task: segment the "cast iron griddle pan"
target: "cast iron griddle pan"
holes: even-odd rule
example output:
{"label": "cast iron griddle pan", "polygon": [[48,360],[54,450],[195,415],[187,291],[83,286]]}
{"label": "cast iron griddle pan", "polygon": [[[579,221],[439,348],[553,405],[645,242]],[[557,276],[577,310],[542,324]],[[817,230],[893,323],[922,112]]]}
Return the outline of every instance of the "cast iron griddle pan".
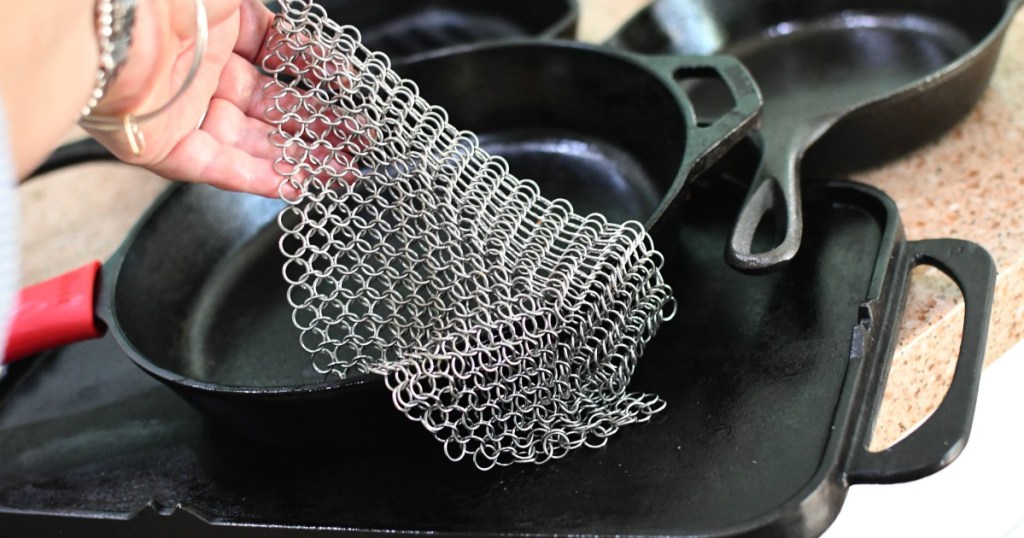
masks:
{"label": "cast iron griddle pan", "polygon": [[[249,438],[278,445],[294,445],[329,436],[333,442],[361,442],[361,433],[385,423],[384,433],[417,429],[396,411],[380,376],[364,375],[340,379],[316,374],[292,323],[278,242],[281,234],[275,219],[284,202],[217,191],[207,187],[172,188],[153,205],[118,251],[101,267],[94,263],[68,279],[43,284],[25,293],[8,350],[17,346],[20,355],[49,348],[63,336],[95,336],[107,327],[139,367],[167,384],[208,415]],[[547,196],[567,195],[585,210],[608,210],[610,219],[643,218],[653,227],[699,170],[736,143],[753,127],[761,102],[747,71],[733,58],[643,57],[579,44],[526,42],[500,45],[478,45],[460,53],[447,53],[412,63],[439,77],[420,80],[425,95],[443,106],[460,100],[501,114],[474,115],[475,123],[458,123],[468,117],[451,115],[460,128],[487,128],[488,149],[516,158],[514,172],[535,179]],[[694,70],[724,78],[738,105],[712,125],[701,127],[675,79]],[[92,143],[64,147],[43,170],[110,155]],[[566,191],[559,182],[587,180],[600,197],[581,197],[582,189]],[[524,133],[543,134],[541,147],[517,145]],[[336,412],[338,408],[362,409],[346,418]],[[465,69],[489,78],[462,76]]]}
{"label": "cast iron griddle pan", "polygon": [[[728,216],[742,203],[746,185],[717,172],[690,190],[690,200],[679,208],[679,228],[662,232],[661,245],[675,250],[677,264],[666,273],[683,305],[676,319],[664,326],[639,364],[632,389],[657,391],[669,402],[665,413],[612,439],[604,449],[581,451],[550,465],[506,468],[485,473],[445,460],[425,431],[398,443],[381,441],[376,431],[352,432],[358,443],[313,445],[287,450],[265,448],[224,433],[129,363],[110,338],[74,345],[32,362],[16,363],[0,397],[0,528],[19,536],[292,536],[393,534],[459,536],[588,533],[607,535],[816,535],[837,516],[849,484],[910,480],[939,470],[957,455],[967,440],[980,373],[994,274],[991,258],[974,244],[949,240],[906,243],[892,202],[878,191],[849,183],[816,183],[807,190],[807,254],[773,275],[752,278],[728,269],[718,247],[732,225]],[[923,260],[941,267],[962,287],[966,298],[966,326],[953,386],[935,414],[915,433],[888,451],[871,455],[865,448],[893,346],[910,268]],[[338,421],[367,411],[353,405],[332,410]]]}
{"label": "cast iron griddle pan", "polygon": [[[578,0],[316,0],[325,9],[330,19],[359,28],[364,44],[371,50],[383,52],[394,60],[408,59],[422,53],[464,44],[526,37],[574,39],[579,15]],[[279,11],[278,0],[264,0],[272,10]]]}
{"label": "cast iron griddle pan", "polygon": [[[1021,0],[669,0],[660,0],[637,15],[608,44],[644,53],[736,54],[751,71],[764,93],[764,158],[726,250],[732,266],[749,271],[765,271],[786,262],[798,252],[801,230],[799,175],[802,154],[813,144],[803,168],[811,175],[844,173],[900,155],[945,132],[969,112],[988,85],[1006,29]],[[770,209],[783,240],[754,252],[750,243],[759,224]]]}

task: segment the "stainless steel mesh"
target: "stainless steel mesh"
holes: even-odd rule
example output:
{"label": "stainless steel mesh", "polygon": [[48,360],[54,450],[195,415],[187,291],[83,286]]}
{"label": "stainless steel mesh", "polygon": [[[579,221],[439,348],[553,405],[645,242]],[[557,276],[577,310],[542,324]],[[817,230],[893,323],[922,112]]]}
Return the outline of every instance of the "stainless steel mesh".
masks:
{"label": "stainless steel mesh", "polygon": [[640,223],[610,224],[601,215],[578,216],[567,201],[544,199],[535,183],[512,176],[505,161],[483,151],[474,135],[451,127],[444,110],[424,102],[415,84],[391,71],[388,57],[362,47],[357,29],[336,24],[311,0],[284,1],[267,42],[263,68],[274,76],[263,90],[272,103],[265,115],[277,128],[271,138],[282,151],[275,167],[283,179],[280,191],[288,206],[280,213],[281,247],[294,324],[302,331],[301,343],[320,371],[346,376],[358,371],[384,375],[396,407],[435,435],[452,461],[468,457],[481,469],[521,462],[545,463],[581,446],[600,447],[623,425],[645,421],[665,406],[658,396],[626,392],[639,355],[676,303],[658,271],[663,261]]}

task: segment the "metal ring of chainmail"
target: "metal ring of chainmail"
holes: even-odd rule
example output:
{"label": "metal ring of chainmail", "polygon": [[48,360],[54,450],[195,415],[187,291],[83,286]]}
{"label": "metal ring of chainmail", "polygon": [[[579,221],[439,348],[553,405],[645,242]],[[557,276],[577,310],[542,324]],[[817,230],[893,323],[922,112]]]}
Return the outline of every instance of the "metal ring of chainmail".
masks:
{"label": "metal ring of chainmail", "polygon": [[262,66],[274,79],[262,89],[270,103],[265,118],[276,127],[270,138],[282,152],[274,167],[282,177],[280,195],[288,204],[279,215],[285,278],[294,321],[318,371],[343,376],[362,371],[383,375],[397,408],[437,437],[451,461],[470,458],[479,469],[522,462],[544,463],[582,446],[600,447],[623,425],[645,421],[665,407],[658,396],[626,392],[640,354],[676,304],[659,271],[663,260],[640,223],[610,224],[601,215],[578,216],[567,201],[544,199],[535,183],[512,176],[505,161],[482,150],[474,134],[451,127],[444,109],[427,104],[414,83],[395,74],[386,55],[365,49],[356,28],[335,24],[313,0],[284,0],[267,41]]}

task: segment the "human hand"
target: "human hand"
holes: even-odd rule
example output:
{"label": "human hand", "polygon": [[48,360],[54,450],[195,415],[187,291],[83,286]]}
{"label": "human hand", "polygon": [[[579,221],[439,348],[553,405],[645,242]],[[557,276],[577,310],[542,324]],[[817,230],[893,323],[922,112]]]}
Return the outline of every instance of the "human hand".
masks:
{"label": "human hand", "polygon": [[[257,0],[206,0],[209,34],[206,53],[191,85],[166,111],[139,126],[146,142],[142,154],[134,155],[124,131],[89,130],[91,134],[124,161],[142,166],[167,178],[207,183],[223,189],[250,192],[266,196],[277,196],[280,178],[272,166],[282,151],[270,143],[269,134],[275,129],[263,119],[266,102],[260,88],[271,79],[261,74],[256,66],[264,54],[263,48],[274,15]],[[139,115],[161,107],[179,90],[193,62],[196,30],[194,0],[139,1],[131,49],[122,70],[92,114],[119,118],[128,114]]]}

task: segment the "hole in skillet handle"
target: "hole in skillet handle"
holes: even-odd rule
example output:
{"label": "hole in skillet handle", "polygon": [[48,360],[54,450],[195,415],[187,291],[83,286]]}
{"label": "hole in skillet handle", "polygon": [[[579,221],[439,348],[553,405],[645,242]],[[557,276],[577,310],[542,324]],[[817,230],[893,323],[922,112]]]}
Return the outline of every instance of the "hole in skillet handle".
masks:
{"label": "hole in skillet handle", "polygon": [[761,94],[750,72],[736,59],[728,56],[633,56],[650,68],[658,72],[676,87],[677,97],[688,111],[691,130],[687,135],[687,148],[684,160],[685,175],[677,179],[667,196],[647,225],[648,230],[655,235],[664,225],[662,217],[672,209],[683,195],[680,190],[738,143],[760,123],[763,101]]}
{"label": "hole in skillet handle", "polygon": [[[908,243],[905,269],[907,273],[919,265],[930,265],[942,271],[957,284],[964,296],[964,329],[953,379],[946,395],[933,414],[905,438],[890,447],[878,452],[871,452],[869,443],[882,388],[880,377],[888,374],[887,368],[874,376],[867,375],[867,392],[876,391],[875,396],[865,398],[864,408],[854,436],[846,473],[849,483],[897,483],[919,479],[943,469],[961,453],[969,437],[980,381],[993,298],[996,273],[994,259],[981,247],[968,241],[941,239]],[[887,361],[880,361],[884,367]]]}
{"label": "hole in skillet handle", "polygon": [[706,67],[685,67],[674,70],[673,77],[679,87],[688,97],[694,109],[698,125],[706,127],[736,108],[738,104],[729,87],[721,77],[714,69]]}

